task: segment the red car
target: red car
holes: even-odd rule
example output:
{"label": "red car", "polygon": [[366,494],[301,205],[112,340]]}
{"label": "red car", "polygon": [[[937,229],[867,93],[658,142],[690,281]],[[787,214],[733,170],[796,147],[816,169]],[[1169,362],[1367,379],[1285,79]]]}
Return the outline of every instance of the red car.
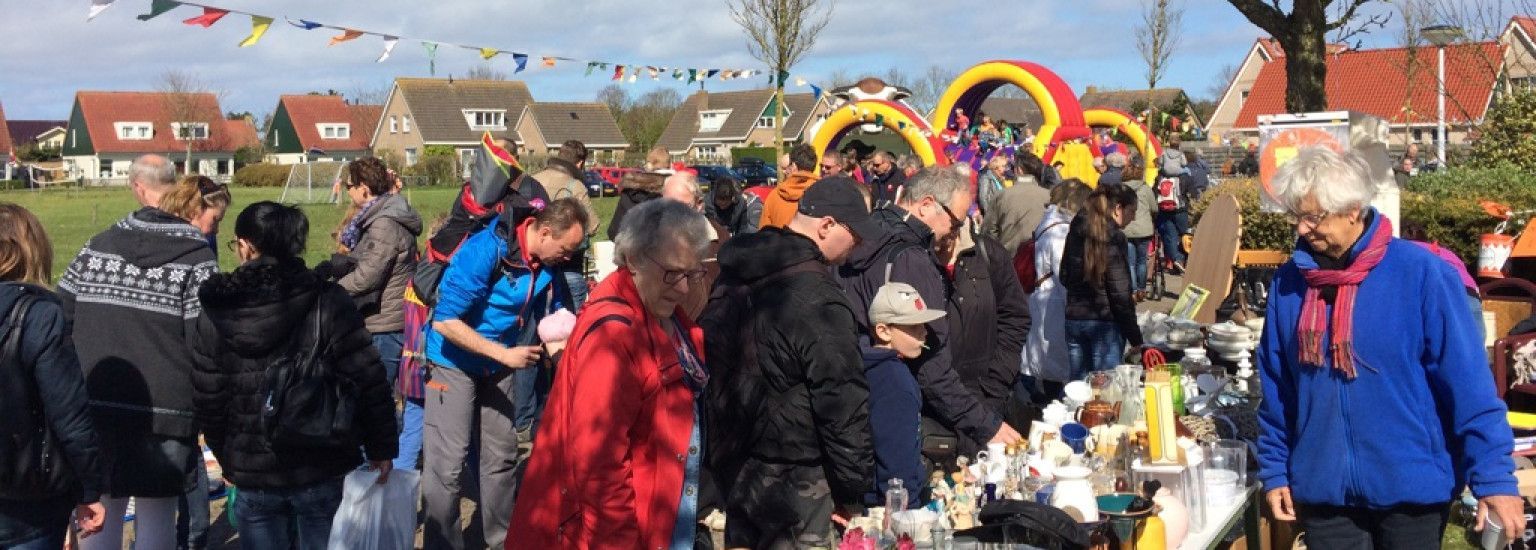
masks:
{"label": "red car", "polygon": [[600,167],[595,169],[605,182],[618,188],[621,181],[625,175],[630,173],[639,172],[640,170],[633,168],[611,167]]}

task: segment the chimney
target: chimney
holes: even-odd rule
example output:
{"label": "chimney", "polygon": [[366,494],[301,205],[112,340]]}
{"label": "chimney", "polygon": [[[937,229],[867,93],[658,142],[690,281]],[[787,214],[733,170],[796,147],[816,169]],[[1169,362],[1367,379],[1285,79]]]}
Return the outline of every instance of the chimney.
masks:
{"label": "chimney", "polygon": [[1085,94],[1093,94],[1098,92],[1098,87],[1095,85],[1088,85],[1085,90]]}

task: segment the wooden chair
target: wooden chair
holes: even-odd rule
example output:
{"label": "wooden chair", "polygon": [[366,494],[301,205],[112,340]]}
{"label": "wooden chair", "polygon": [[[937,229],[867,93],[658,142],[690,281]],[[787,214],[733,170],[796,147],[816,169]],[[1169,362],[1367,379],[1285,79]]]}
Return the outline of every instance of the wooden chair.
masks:
{"label": "wooden chair", "polygon": [[1480,285],[1479,292],[1483,302],[1483,310],[1494,313],[1495,319],[1494,334],[1496,338],[1503,337],[1516,324],[1530,317],[1536,304],[1536,284],[1520,278],[1503,278]]}

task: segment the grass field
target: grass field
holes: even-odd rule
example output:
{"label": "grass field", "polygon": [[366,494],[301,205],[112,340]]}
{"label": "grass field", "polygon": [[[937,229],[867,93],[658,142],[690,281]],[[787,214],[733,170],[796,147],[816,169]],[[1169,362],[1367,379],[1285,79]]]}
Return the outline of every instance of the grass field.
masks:
{"label": "grass field", "polygon": [[[59,189],[36,191],[0,191],[0,202],[13,202],[25,207],[40,218],[52,242],[54,251],[53,276],[57,279],[87,240],[138,207],[130,189],[118,188]],[[306,258],[310,265],[329,257],[336,247],[333,235],[346,211],[346,204],[300,204],[309,217],[310,227]],[[232,188],[233,203],[220,230],[219,256],[222,271],[230,271],[238,261],[223,243],[233,237],[233,224],[238,212],[249,204],[265,200],[279,200],[283,191],[278,188]],[[440,217],[447,215],[458,190],[452,187],[420,187],[407,189],[403,192],[429,228]],[[594,204],[605,229],[616,205],[617,198],[594,199]]]}

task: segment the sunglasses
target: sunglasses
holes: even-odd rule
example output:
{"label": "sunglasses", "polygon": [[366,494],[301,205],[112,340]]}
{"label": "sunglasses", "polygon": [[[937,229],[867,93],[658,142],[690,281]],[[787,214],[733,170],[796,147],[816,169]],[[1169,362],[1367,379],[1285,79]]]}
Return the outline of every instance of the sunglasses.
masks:
{"label": "sunglasses", "polygon": [[952,231],[957,231],[963,227],[964,223],[962,219],[958,217],[945,205],[935,200],[934,204],[938,205],[941,210],[948,216],[952,225]]}
{"label": "sunglasses", "polygon": [[840,168],[840,165],[836,164],[821,164],[821,170],[826,171],[836,170]]}

